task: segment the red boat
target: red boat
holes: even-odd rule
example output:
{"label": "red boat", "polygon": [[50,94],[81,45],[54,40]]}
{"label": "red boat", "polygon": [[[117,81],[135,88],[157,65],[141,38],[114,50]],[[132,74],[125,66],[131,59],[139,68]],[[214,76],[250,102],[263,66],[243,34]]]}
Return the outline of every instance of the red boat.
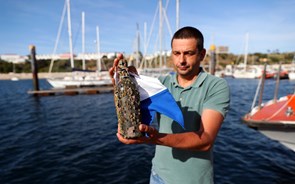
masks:
{"label": "red boat", "polygon": [[[274,99],[271,100],[265,103],[261,103],[262,97],[265,77],[263,77],[260,82],[258,86],[254,100],[252,106],[252,108],[249,113],[242,117],[242,121],[250,127],[255,129],[259,131],[265,135],[270,138],[278,141],[287,147],[295,151],[295,94],[291,94],[277,99],[276,96],[279,84],[279,77],[277,80],[276,90]],[[257,98],[259,89],[260,89],[260,94],[258,106],[254,106],[254,101],[255,103]]]}

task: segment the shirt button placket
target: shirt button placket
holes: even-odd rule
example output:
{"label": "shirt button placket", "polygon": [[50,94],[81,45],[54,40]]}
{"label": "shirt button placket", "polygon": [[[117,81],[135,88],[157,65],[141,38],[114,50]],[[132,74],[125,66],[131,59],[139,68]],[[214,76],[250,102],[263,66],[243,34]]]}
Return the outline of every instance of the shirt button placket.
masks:
{"label": "shirt button placket", "polygon": [[183,96],[184,91],[183,89],[180,93],[179,98],[180,103],[182,104],[184,99],[183,97],[184,95]]}

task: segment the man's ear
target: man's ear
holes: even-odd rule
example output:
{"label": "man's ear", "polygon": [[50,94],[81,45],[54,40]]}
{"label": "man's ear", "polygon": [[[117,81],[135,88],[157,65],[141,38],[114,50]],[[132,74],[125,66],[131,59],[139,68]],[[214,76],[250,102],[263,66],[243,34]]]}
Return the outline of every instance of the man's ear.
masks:
{"label": "man's ear", "polygon": [[203,61],[204,57],[205,59],[206,53],[206,49],[203,48],[201,52],[200,53],[201,57],[201,61]]}

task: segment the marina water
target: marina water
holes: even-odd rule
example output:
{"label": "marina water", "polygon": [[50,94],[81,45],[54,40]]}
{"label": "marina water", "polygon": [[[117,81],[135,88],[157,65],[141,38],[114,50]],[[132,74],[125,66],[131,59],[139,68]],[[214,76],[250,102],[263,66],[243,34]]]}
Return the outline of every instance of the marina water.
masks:
{"label": "marina water", "polygon": [[[154,145],[124,145],[116,139],[117,121],[113,99],[113,94],[109,93],[105,94],[91,95],[34,97],[26,93],[33,87],[31,80],[21,80],[17,81],[1,80],[0,86],[0,183],[38,183],[71,184],[82,183],[88,184],[92,183],[99,184],[144,184],[149,182],[152,157],[154,153]],[[216,184],[240,184],[257,183],[262,184],[295,183],[295,152],[288,149],[276,141],[270,139],[241,123],[240,118],[249,111],[256,91],[258,80],[248,79],[237,79],[227,78],[231,93],[231,108],[218,135],[214,148],[214,168]],[[294,92],[295,81],[282,80],[280,85],[279,96],[283,96]],[[274,92],[275,80],[266,80],[264,100],[272,99]],[[40,88],[49,89],[49,84],[44,80],[40,80]]]}

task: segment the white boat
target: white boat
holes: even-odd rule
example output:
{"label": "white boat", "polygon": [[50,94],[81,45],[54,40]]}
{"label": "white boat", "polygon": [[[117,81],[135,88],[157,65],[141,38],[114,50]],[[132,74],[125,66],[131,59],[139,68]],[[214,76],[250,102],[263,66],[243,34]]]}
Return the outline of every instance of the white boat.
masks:
{"label": "white boat", "polygon": [[224,77],[233,77],[233,72],[234,68],[233,70],[233,65],[226,65],[226,66],[224,70]]}
{"label": "white boat", "polygon": [[108,86],[112,85],[112,84],[111,80],[107,71],[103,72],[99,72],[101,73],[93,72],[72,72],[71,75],[63,77],[64,78],[48,78],[47,80],[52,87],[55,88],[74,88],[91,87],[104,86]]}
{"label": "white boat", "polygon": [[253,65],[251,66],[240,65],[236,66],[232,75],[235,78],[244,78],[255,79],[260,78],[262,74],[262,70],[259,66]]}
{"label": "white boat", "polygon": [[11,81],[18,81],[20,79],[17,77],[13,77],[12,76]]}
{"label": "white boat", "polygon": [[289,80],[295,80],[295,72],[289,72],[288,75]]}
{"label": "white boat", "polygon": [[224,71],[220,70],[215,71],[215,74],[214,75],[221,78],[225,77]]}
{"label": "white boat", "polygon": [[288,76],[289,80],[295,80],[295,55],[293,56],[292,65],[292,69],[288,72]]}
{"label": "white boat", "polygon": [[[112,82],[107,71],[103,72],[101,70],[101,58],[100,54],[99,35],[99,29],[97,25],[96,29],[96,33],[97,41],[96,39],[97,49],[97,54],[98,58],[97,63],[97,69],[95,72],[85,71],[85,59],[83,58],[83,70],[81,71],[75,71],[74,66],[74,57],[72,45],[72,38],[70,10],[70,0],[66,0],[63,12],[59,30],[54,50],[54,53],[56,50],[58,41],[61,29],[62,24],[65,14],[65,12],[67,12],[68,24],[68,29],[69,43],[70,53],[71,67],[73,71],[70,76],[65,76],[62,78],[48,78],[47,80],[53,88],[57,88],[88,87],[94,87],[101,86],[112,85]],[[82,45],[83,55],[84,57],[84,32],[85,34],[84,27],[84,12],[82,12]],[[49,72],[50,74],[53,66],[53,64],[54,60],[52,60],[50,66]]]}

